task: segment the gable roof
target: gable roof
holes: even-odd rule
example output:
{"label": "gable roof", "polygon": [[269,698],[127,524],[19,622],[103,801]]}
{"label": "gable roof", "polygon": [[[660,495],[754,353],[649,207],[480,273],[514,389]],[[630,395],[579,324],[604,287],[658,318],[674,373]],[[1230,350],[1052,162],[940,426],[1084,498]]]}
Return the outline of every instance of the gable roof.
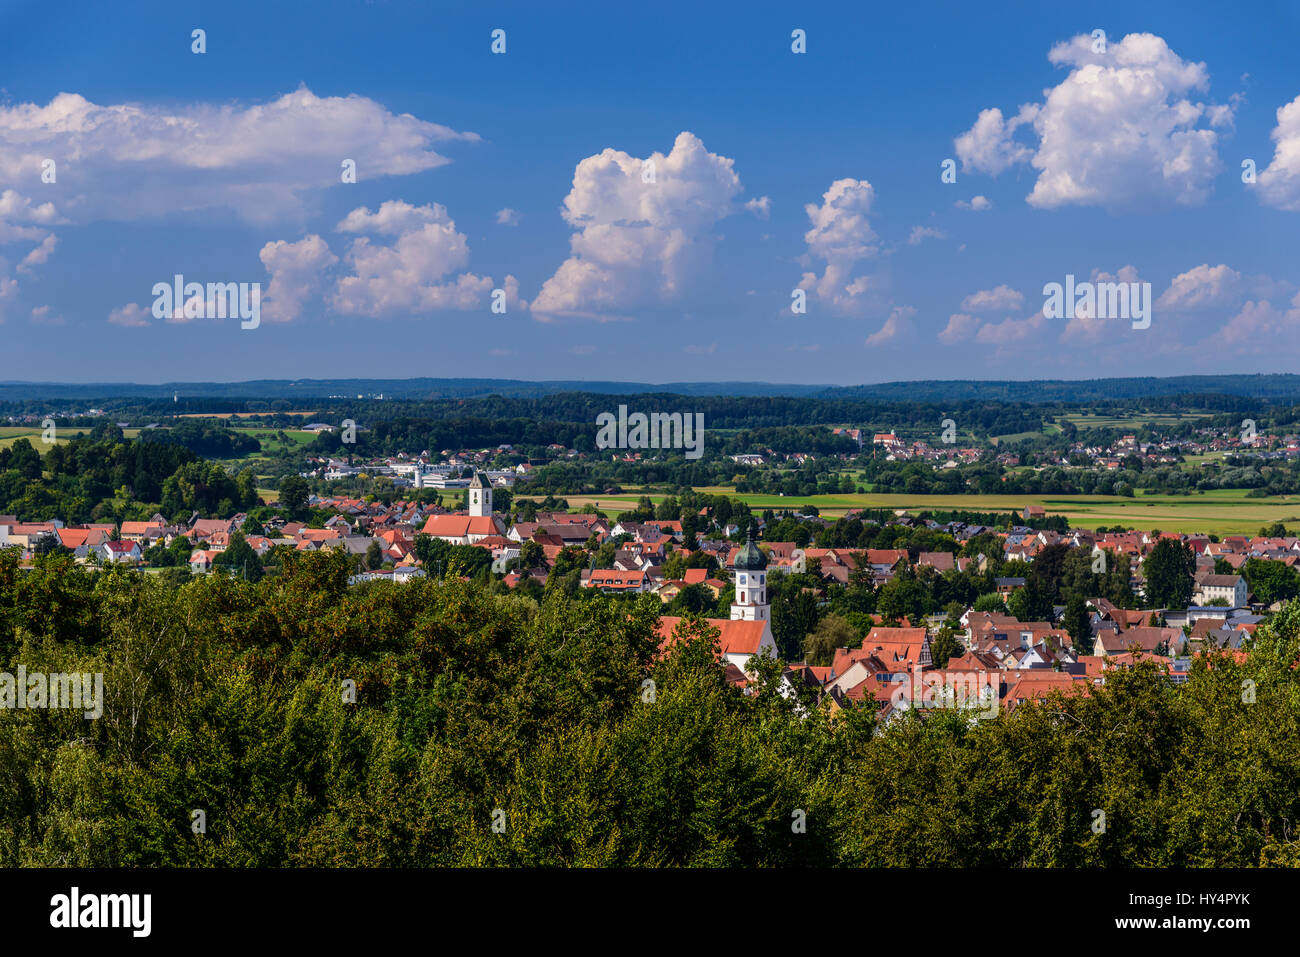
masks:
{"label": "gable roof", "polygon": [[941,551],[937,552],[919,552],[916,565],[929,566],[939,571],[953,570],[956,566],[955,558],[952,552]]}
{"label": "gable roof", "polygon": [[160,522],[144,521],[124,521],[121,526],[122,534],[146,534],[151,531],[161,532],[164,524]]}
{"label": "gable roof", "polygon": [[[757,655],[760,647],[766,622],[759,620],[734,620],[709,618],[704,620],[711,626],[719,629],[719,644],[722,655],[737,654]],[[674,643],[672,636],[679,622],[683,621],[682,617],[665,616],[660,618],[658,630],[661,640],[660,649],[661,653],[668,651]]]}
{"label": "gable roof", "polygon": [[1086,689],[1088,683],[1084,680],[1078,680],[1068,673],[1049,671],[1019,671],[1009,673],[1007,689],[1003,697],[1003,706],[1009,710],[1026,701],[1043,701],[1053,690],[1059,690],[1067,694],[1076,689]]}
{"label": "gable roof", "polygon": [[190,531],[194,534],[200,537],[204,537],[218,531],[225,532],[229,531],[231,523],[229,519],[197,519],[194,523]]}
{"label": "gable roof", "polygon": [[1147,654],[1152,654],[1161,643],[1166,643],[1170,653],[1175,652],[1183,637],[1183,633],[1180,628],[1135,627],[1116,634],[1105,632],[1099,633],[1096,637],[1097,650],[1110,655],[1128,652],[1134,645]]}
{"label": "gable roof", "polygon": [[469,535],[496,535],[499,531],[493,518],[488,516],[473,516],[454,514],[430,516],[422,530],[424,534],[444,538],[463,538]]}
{"label": "gable roof", "polygon": [[644,570],[595,569],[588,571],[584,570],[581,578],[593,587],[622,589],[643,587],[648,577]]}
{"label": "gable roof", "polygon": [[67,548],[75,549],[87,543],[87,541],[92,532],[92,529],[69,529],[65,528],[57,531],[58,536],[62,545]]}
{"label": "gable roof", "polygon": [[891,627],[877,626],[872,629],[862,644],[862,649],[873,651],[885,661],[909,661],[920,663],[927,640],[927,633],[925,627]]}
{"label": "gable roof", "polygon": [[1242,579],[1240,575],[1219,575],[1213,574],[1205,576],[1199,580],[1198,584],[1202,586],[1230,588],[1235,588]]}
{"label": "gable roof", "polygon": [[868,564],[892,567],[900,561],[907,561],[908,554],[906,550],[894,549],[867,549],[864,553]]}

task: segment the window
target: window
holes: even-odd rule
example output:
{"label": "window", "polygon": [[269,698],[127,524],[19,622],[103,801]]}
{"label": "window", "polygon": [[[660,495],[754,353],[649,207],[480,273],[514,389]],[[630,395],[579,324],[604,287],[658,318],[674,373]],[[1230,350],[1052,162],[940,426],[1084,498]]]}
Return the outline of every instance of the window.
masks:
{"label": "window", "polygon": [[739,584],[746,584],[746,576],[742,572],[739,576]]}
{"label": "window", "polygon": [[746,593],[742,591],[740,595],[740,602],[745,604],[746,600]]}

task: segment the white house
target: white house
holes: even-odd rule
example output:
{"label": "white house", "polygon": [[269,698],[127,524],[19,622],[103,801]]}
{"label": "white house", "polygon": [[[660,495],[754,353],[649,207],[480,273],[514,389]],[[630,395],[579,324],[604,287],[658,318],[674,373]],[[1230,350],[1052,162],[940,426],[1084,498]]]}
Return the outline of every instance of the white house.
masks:
{"label": "white house", "polygon": [[1207,605],[1216,599],[1226,600],[1230,608],[1240,608],[1246,606],[1247,596],[1247,586],[1243,577],[1238,575],[1208,575],[1199,580],[1193,598],[1194,603],[1198,605]]}
{"label": "white house", "polygon": [[100,546],[98,554],[101,560],[106,563],[138,563],[143,560],[139,543],[132,541],[107,541]]}
{"label": "white house", "polygon": [[193,573],[207,573],[211,571],[214,559],[221,553],[214,550],[196,550],[192,554],[189,560],[189,564],[190,568]]}

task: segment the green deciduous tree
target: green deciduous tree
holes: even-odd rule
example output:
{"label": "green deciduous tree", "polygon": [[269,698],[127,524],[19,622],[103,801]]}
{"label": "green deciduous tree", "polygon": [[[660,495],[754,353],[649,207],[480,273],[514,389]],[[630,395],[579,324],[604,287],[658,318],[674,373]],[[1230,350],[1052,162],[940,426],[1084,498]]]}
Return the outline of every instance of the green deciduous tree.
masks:
{"label": "green deciduous tree", "polygon": [[1179,609],[1187,608],[1194,590],[1195,556],[1190,546],[1172,538],[1162,538],[1156,544],[1143,562],[1143,572],[1145,579],[1145,594],[1149,605]]}
{"label": "green deciduous tree", "polygon": [[839,615],[832,613],[822,618],[815,629],[804,638],[803,647],[804,657],[808,664],[823,666],[831,664],[837,647],[857,647],[861,645],[862,635],[849,621]]}

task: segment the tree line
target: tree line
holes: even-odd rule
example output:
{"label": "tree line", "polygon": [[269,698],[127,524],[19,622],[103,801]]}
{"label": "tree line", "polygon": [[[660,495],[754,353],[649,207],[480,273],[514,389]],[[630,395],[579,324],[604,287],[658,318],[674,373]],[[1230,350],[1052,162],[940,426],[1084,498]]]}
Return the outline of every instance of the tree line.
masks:
{"label": "tree line", "polygon": [[[63,710],[0,711],[0,862],[7,866],[391,866],[1293,866],[1300,862],[1295,824],[1300,817],[1300,612],[1290,607],[1257,632],[1250,659],[1204,658],[1178,688],[1148,664],[1110,674],[1104,686],[979,722],[953,712],[908,713],[882,728],[869,708],[850,707],[833,717],[805,688],[779,694],[780,668],[760,659],[748,695],[728,684],[716,657],[716,633],[700,620],[686,620],[670,653],[659,653],[657,597],[628,604],[593,595],[504,596],[456,579],[348,587],[345,557],[324,553],[294,555],[281,575],[255,583],[211,575],[181,586],[114,568],[93,574],[50,559],[26,574],[0,559],[0,660],[6,670],[103,672],[105,701],[99,721]],[[195,833],[193,810],[204,811],[205,829]]]}

